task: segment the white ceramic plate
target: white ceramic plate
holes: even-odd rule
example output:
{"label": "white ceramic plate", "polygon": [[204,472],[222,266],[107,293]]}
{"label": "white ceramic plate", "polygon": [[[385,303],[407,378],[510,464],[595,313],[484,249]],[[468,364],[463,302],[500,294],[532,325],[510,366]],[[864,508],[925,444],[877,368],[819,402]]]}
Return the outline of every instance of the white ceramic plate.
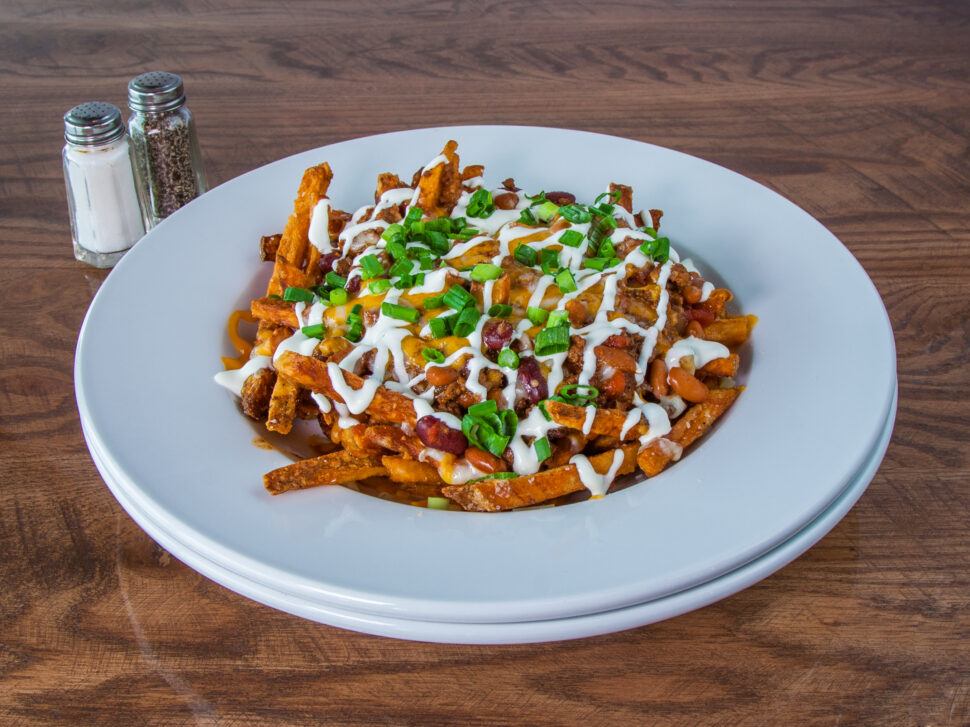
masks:
{"label": "white ceramic plate", "polygon": [[376,616],[343,610],[327,604],[315,603],[247,579],[190,550],[160,527],[126,498],[125,489],[117,486],[113,475],[92,449],[95,462],[117,499],[141,527],[178,558],[216,582],[262,603],[311,620],[365,633],[404,639],[448,643],[500,644],[551,641],[587,637],[638,627],[683,614],[731,595],[770,575],[806,551],[834,527],[862,495],[881,463],[891,438],[896,408],[895,396],[890,414],[876,447],[855,479],[824,512],[795,535],[767,553],[731,572],[693,588],[645,603],[589,615],[539,621],[496,623],[461,623],[422,621]]}
{"label": "white ceramic plate", "polygon": [[[567,618],[640,604],[708,582],[774,549],[825,511],[864,465],[886,423],[895,384],[895,353],[888,316],[866,273],[832,234],[796,206],[754,182],[708,162],[648,144],[583,132],[525,127],[458,127],[402,132],[348,141],[281,160],[216,188],[166,220],[128,253],[104,283],[89,310],[79,338],[75,377],[79,410],[90,444],[110,466],[128,498],[187,547],[241,577],[299,597],[356,613],[429,621],[494,623]],[[336,173],[331,193],[336,205],[351,210],[372,198],[375,175],[386,170],[405,176],[437,154],[448,138],[459,140],[463,163],[486,163],[486,181],[495,184],[510,175],[526,190],[565,189],[591,200],[613,180],[634,185],[636,206],[664,208],[664,230],[682,254],[690,254],[709,277],[733,289],[742,310],[760,316],[742,375],[748,389],[716,428],[688,457],[650,481],[595,501],[560,508],[491,515],[420,510],[371,498],[343,488],[322,488],[271,498],[261,487],[261,474],[287,462],[281,454],[251,446],[254,431],[230,396],[211,382],[226,349],[225,317],[263,289],[270,268],[257,262],[257,238],[283,229],[303,169],[327,159]]]}

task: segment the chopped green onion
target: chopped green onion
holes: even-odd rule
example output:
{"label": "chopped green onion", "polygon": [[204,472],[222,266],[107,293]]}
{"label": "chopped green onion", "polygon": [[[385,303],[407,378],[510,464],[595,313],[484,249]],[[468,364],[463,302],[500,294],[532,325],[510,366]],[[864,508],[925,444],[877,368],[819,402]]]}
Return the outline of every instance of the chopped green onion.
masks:
{"label": "chopped green onion", "polygon": [[443,497],[429,496],[427,499],[427,508],[439,510],[448,510],[451,502],[448,498]]}
{"label": "chopped green onion", "polygon": [[649,240],[645,242],[640,246],[640,250],[657,262],[664,263],[668,261],[670,250],[670,242],[668,237],[661,237],[654,240]]}
{"label": "chopped green onion", "polygon": [[596,249],[600,245],[604,238],[609,237],[617,226],[615,219],[611,216],[607,215],[605,216],[600,216],[588,233],[591,243]]}
{"label": "chopped green onion", "polygon": [[329,296],[330,303],[334,305],[344,305],[348,300],[348,292],[342,288],[336,288],[330,291]]}
{"label": "chopped green onion", "polygon": [[459,312],[469,306],[474,306],[476,300],[469,292],[459,285],[452,285],[443,296],[444,304]]}
{"label": "chopped green onion", "polygon": [[440,255],[446,253],[451,249],[451,245],[446,234],[433,230],[427,232],[424,236],[425,241],[432,250]]}
{"label": "chopped green onion", "polygon": [[471,484],[490,480],[499,479],[505,480],[506,479],[515,479],[518,475],[514,472],[499,472],[486,475],[485,476],[468,480],[467,484]]}
{"label": "chopped green onion", "polygon": [[409,227],[421,219],[424,213],[423,209],[415,206],[410,208],[403,222],[404,226]]}
{"label": "chopped green onion", "polygon": [[279,300],[283,300],[283,297],[277,294],[269,294],[267,297],[271,299]]}
{"label": "chopped green onion", "polygon": [[485,416],[491,414],[497,414],[498,410],[497,402],[493,400],[485,400],[469,407],[468,412],[469,415],[477,417]]}
{"label": "chopped green onion", "polygon": [[555,277],[555,281],[561,293],[566,294],[574,292],[578,289],[574,278],[569,269],[562,269]]}
{"label": "chopped green onion", "polygon": [[609,261],[607,258],[601,257],[596,257],[592,258],[588,258],[583,261],[583,266],[586,268],[602,271],[606,268]]}
{"label": "chopped green onion", "polygon": [[544,274],[548,275],[552,275],[560,268],[559,261],[559,255],[558,251],[547,248],[541,251],[539,256],[540,266]]}
{"label": "chopped green onion", "polygon": [[514,253],[514,258],[519,262],[530,267],[535,265],[538,259],[538,252],[533,248],[524,243],[517,246]]}
{"label": "chopped green onion", "polygon": [[601,257],[610,258],[615,257],[615,248],[612,242],[611,238],[605,238],[600,244],[597,256]]}
{"label": "chopped green onion", "polygon": [[313,302],[314,294],[310,291],[300,287],[292,286],[286,288],[283,295],[283,300],[291,302]]}
{"label": "chopped green onion", "polygon": [[518,419],[514,411],[510,410],[497,411],[497,406],[493,400],[487,400],[469,408],[468,413],[462,418],[462,431],[471,444],[486,450],[498,457],[502,454],[514,434],[518,424]]}
{"label": "chopped green onion", "polygon": [[407,275],[413,270],[413,262],[405,257],[402,257],[393,264],[388,272],[388,276],[392,278]]}
{"label": "chopped green onion", "polygon": [[569,323],[569,315],[567,311],[563,310],[554,310],[549,315],[547,325],[548,328],[553,328],[561,326],[567,326]]}
{"label": "chopped green onion", "polygon": [[491,192],[485,189],[478,189],[470,197],[466,213],[469,217],[486,218],[490,216],[494,213],[495,209]]}
{"label": "chopped green onion", "polygon": [[543,401],[539,401],[537,405],[540,411],[543,416],[547,421],[551,421],[552,419],[551,415],[548,412],[546,408],[546,400],[541,400]]}
{"label": "chopped green onion", "polygon": [[429,327],[433,338],[438,339],[451,335],[454,322],[458,315],[456,314],[445,316],[439,316],[429,321]]}
{"label": "chopped green onion", "polygon": [[358,303],[351,307],[350,315],[355,316],[359,316],[363,308],[362,304]]}
{"label": "chopped green onion", "polygon": [[301,329],[301,333],[307,337],[316,338],[322,338],[326,330],[325,326],[321,323],[308,326],[303,326]]}
{"label": "chopped green onion", "polygon": [[535,226],[539,224],[539,222],[529,207],[521,211],[518,222],[531,226]]}
{"label": "chopped green onion", "polygon": [[404,259],[406,256],[406,247],[400,242],[390,241],[386,244],[385,248],[388,253],[393,259],[398,260]]}
{"label": "chopped green onion", "polygon": [[560,207],[558,211],[560,215],[567,220],[574,223],[583,223],[591,221],[591,215],[587,209],[577,204],[571,204]]}
{"label": "chopped green onion", "polygon": [[537,439],[533,442],[533,446],[536,453],[537,459],[540,463],[551,456],[551,448],[549,443],[547,437],[542,437]]}
{"label": "chopped green onion", "polygon": [[554,202],[547,200],[534,209],[533,211],[537,219],[546,222],[550,222],[560,209]]}
{"label": "chopped green onion", "polygon": [[574,247],[579,247],[584,238],[584,235],[576,230],[568,229],[561,234],[558,241],[565,246]]}
{"label": "chopped green onion", "polygon": [[344,337],[350,341],[356,343],[363,337],[363,324],[354,321],[350,326]]}
{"label": "chopped green onion", "polygon": [[569,327],[560,325],[553,327],[548,327],[541,330],[536,337],[535,342],[535,352],[537,356],[545,356],[567,352],[570,344],[570,338]]}
{"label": "chopped green onion", "polygon": [[390,243],[392,242],[400,244],[404,239],[405,233],[405,229],[403,225],[395,223],[388,226],[383,232],[381,236],[386,242]]}
{"label": "chopped green onion", "polygon": [[501,318],[508,317],[513,311],[513,307],[510,305],[497,303],[492,305],[488,310],[487,313],[490,317],[496,317]]}
{"label": "chopped green onion", "polygon": [[566,403],[577,405],[586,405],[590,402],[595,400],[599,395],[599,390],[595,387],[589,385],[575,384],[566,384],[556,394],[567,402]]}
{"label": "chopped green onion", "polygon": [[535,325],[542,325],[549,318],[549,311],[539,307],[528,307],[527,312],[527,319]]}
{"label": "chopped green onion", "polygon": [[454,335],[458,337],[466,337],[476,330],[481,314],[474,306],[469,306],[461,310],[454,324],[453,331]]}
{"label": "chopped green onion", "polygon": [[427,310],[437,309],[444,306],[444,292],[424,299],[422,303],[423,307]]}
{"label": "chopped green onion", "polygon": [[381,313],[393,319],[402,320],[412,323],[416,323],[421,313],[417,309],[404,306],[393,303],[383,302],[381,305]]}
{"label": "chopped green onion", "polygon": [[425,360],[430,363],[441,363],[445,361],[445,355],[439,350],[432,348],[424,348],[422,351],[422,355]]}
{"label": "chopped green onion", "polygon": [[497,265],[486,263],[481,263],[474,266],[469,276],[473,281],[483,283],[490,280],[494,280],[500,277],[503,273],[502,268]]}
{"label": "chopped green onion", "polygon": [[601,199],[605,197],[609,197],[613,202],[619,202],[622,195],[622,191],[618,189],[611,191],[604,192],[597,196],[594,201],[594,205],[599,205]]}
{"label": "chopped green onion", "polygon": [[623,262],[624,261],[617,257],[611,257],[607,264],[607,267],[613,267]]}
{"label": "chopped green onion", "polygon": [[497,362],[502,368],[517,369],[519,365],[519,357],[512,349],[504,349],[498,354]]}
{"label": "chopped green onion", "polygon": [[645,226],[640,228],[643,232],[652,237],[656,238],[658,233],[656,229],[649,226]]}
{"label": "chopped green onion", "polygon": [[336,288],[344,288],[347,283],[347,278],[331,271],[326,273],[325,278],[326,285]]}
{"label": "chopped green onion", "polygon": [[376,278],[384,274],[385,270],[377,256],[373,254],[368,254],[361,258],[360,262],[366,278]]}
{"label": "chopped green onion", "polygon": [[391,285],[390,281],[386,279],[378,279],[368,284],[368,290],[374,294],[380,294],[385,292],[390,289]]}

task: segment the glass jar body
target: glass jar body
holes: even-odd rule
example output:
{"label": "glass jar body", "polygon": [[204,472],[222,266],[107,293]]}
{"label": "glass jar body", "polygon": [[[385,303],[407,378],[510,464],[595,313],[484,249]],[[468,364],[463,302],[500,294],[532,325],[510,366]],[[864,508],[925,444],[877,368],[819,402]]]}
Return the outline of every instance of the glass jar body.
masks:
{"label": "glass jar body", "polygon": [[145,226],[132,170],[128,137],[123,137],[103,145],[79,145],[68,142],[63,148],[62,157],[75,257],[79,260],[98,267],[112,267],[128,249],[145,234]]}
{"label": "glass jar body", "polygon": [[207,183],[202,163],[193,116],[186,106],[163,112],[133,112],[128,123],[137,187],[145,217],[145,225],[149,229],[207,190]]}

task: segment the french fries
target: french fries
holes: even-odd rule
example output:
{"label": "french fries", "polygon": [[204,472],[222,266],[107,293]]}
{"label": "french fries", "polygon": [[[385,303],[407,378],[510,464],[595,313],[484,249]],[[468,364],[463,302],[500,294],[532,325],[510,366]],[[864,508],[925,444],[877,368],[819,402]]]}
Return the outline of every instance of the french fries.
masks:
{"label": "french fries", "polygon": [[[509,177],[497,190],[484,187],[482,165],[460,166],[456,142],[448,141],[441,154],[416,172],[409,186],[391,171],[378,175],[373,201],[352,214],[332,207],[327,196],[334,175],[326,162],[305,171],[284,232],[260,237],[260,257],[273,265],[266,296],[252,300],[246,317],[259,323],[244,381],[237,391],[244,412],[278,434],[290,433],[295,419],[316,416],[334,451],[264,474],[264,486],[271,494],[382,477],[395,484],[386,491],[408,499],[445,497],[469,511],[492,512],[549,503],[585,489],[594,497],[604,496],[617,477],[638,471],[655,477],[707,432],[738,397],[739,347],[749,338],[756,318],[726,312],[733,293],[706,283],[699,272],[686,268],[657,231],[661,210],[634,212],[632,187],[614,182],[594,203],[579,203],[569,192],[527,195]],[[234,334],[234,343],[243,362],[249,345]]]}

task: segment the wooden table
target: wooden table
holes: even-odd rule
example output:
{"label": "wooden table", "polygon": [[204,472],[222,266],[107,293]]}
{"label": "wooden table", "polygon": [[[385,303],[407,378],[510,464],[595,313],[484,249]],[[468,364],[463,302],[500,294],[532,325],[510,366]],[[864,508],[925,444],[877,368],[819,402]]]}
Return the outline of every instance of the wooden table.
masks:
{"label": "wooden table", "polygon": [[[85,7],[84,3],[7,1],[0,5],[0,251],[3,303],[0,312],[0,473],[0,724],[646,725],[738,724],[970,725],[970,538],[968,534],[970,293],[970,7],[966,3],[814,0],[759,2],[264,3],[246,0]],[[73,261],[59,158],[62,113],[76,103],[99,98],[123,106],[126,80],[153,68],[183,75],[212,181],[218,183],[277,158],[318,145],[367,134],[441,124],[512,123],[580,128],[650,141],[723,164],[778,191],[824,222],[863,263],[887,303],[898,345],[900,404],[895,433],[883,466],[855,509],[812,550],[767,580],[714,605],[672,620],[622,633],[563,643],[488,647],[411,643],[347,632],[276,612],[216,585],[169,556],[132,522],[103,485],[82,441],[72,387],[73,352],[82,316],[105,274]]]}

